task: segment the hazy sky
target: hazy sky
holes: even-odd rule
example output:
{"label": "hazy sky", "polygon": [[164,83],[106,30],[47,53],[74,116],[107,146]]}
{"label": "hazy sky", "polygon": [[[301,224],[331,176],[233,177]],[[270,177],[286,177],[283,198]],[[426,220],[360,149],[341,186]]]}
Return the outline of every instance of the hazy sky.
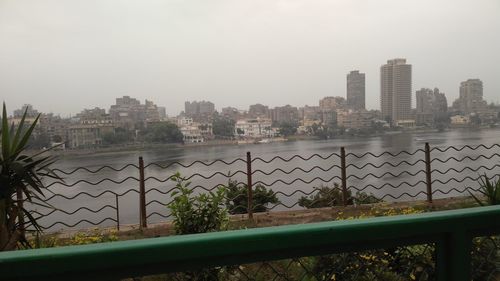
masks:
{"label": "hazy sky", "polygon": [[435,0],[331,0],[219,0],[0,0],[0,100],[5,100],[10,110],[29,102],[42,112],[53,112],[68,115],[84,108],[99,106],[108,109],[118,96],[130,95],[143,101],[147,98],[167,108],[167,114],[174,115],[183,109],[185,100],[211,100],[218,109],[229,105],[244,109],[255,102],[275,106],[289,104],[297,106],[314,105],[324,96],[345,96],[346,73],[357,68],[366,74],[367,108],[379,109],[379,67],[389,59],[402,56],[413,65],[413,92],[422,87],[439,87],[447,96],[450,104],[458,95],[459,82],[471,78],[479,78],[483,81],[485,99],[500,102],[500,0],[443,1]]}

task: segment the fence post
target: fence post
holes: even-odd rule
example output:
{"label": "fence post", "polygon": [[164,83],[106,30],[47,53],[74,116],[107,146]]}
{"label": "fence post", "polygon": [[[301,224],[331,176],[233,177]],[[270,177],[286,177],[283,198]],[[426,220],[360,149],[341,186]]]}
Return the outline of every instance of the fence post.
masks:
{"label": "fence post", "polygon": [[116,215],[117,229],[119,232],[120,228],[120,224],[119,209],[119,201],[118,194],[115,194],[115,199]]}
{"label": "fence post", "polygon": [[144,166],[143,156],[140,156],[139,159],[139,199],[140,211],[139,209],[140,217],[140,228],[147,228],[146,209],[145,188]]}
{"label": "fence post", "polygon": [[248,202],[247,208],[248,218],[249,220],[253,219],[253,199],[252,180],[252,170],[251,163],[252,161],[250,152],[247,152],[247,192]]}
{"label": "fence post", "polygon": [[430,146],[428,142],[426,142],[425,145],[425,159],[426,171],[426,175],[427,199],[428,203],[432,203],[432,181],[431,172],[432,174],[431,167],[430,147]]}
{"label": "fence post", "polygon": [[341,178],[342,184],[341,189],[342,187],[342,192],[343,206],[347,206],[348,204],[348,198],[347,185],[346,166],[346,159],[345,148],[343,147],[341,147]]}

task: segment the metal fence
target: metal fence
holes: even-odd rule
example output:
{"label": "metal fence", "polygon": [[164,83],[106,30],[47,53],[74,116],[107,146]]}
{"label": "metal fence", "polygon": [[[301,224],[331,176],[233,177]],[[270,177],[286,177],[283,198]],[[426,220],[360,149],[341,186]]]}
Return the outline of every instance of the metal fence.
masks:
{"label": "metal fence", "polygon": [[[337,152],[305,156],[297,155],[286,157],[277,156],[268,158],[253,157],[249,151],[245,157],[230,160],[198,161],[187,163],[172,161],[146,163],[140,156],[137,164],[128,164],[120,167],[104,166],[96,168],[79,167],[71,170],[57,169],[52,170],[65,179],[47,182],[48,191],[45,202],[51,204],[53,208],[35,206],[32,211],[38,218],[43,229],[54,231],[63,228],[83,228],[91,226],[107,226],[129,224],[147,227],[147,224],[169,220],[171,215],[165,205],[172,201],[171,192],[176,189],[176,183],[171,180],[178,171],[186,181],[193,182],[189,187],[194,193],[210,192],[221,186],[228,186],[228,180],[245,191],[237,195],[245,197],[244,212],[251,218],[254,212],[265,210],[269,211],[296,210],[308,207],[300,204],[301,197],[314,201],[323,186],[328,186],[330,191],[339,194],[338,199],[333,199],[331,205],[345,205],[353,203],[350,198],[360,192],[371,194],[375,197],[387,201],[426,200],[431,203],[434,199],[468,194],[478,190],[480,177],[484,174],[491,178],[500,174],[500,148],[499,144],[455,147],[431,147],[427,142],[422,148],[412,151],[388,151],[378,154],[368,152],[361,154],[352,153],[343,147]],[[259,206],[253,196],[259,186],[272,189],[278,198],[277,202]],[[232,202],[239,198],[226,198]]]}

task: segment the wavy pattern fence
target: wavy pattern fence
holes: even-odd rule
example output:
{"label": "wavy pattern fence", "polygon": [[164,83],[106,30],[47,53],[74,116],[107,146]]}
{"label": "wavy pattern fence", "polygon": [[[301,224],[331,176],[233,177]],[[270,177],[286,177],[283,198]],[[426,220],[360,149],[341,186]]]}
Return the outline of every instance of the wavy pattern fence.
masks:
{"label": "wavy pattern fence", "polygon": [[[239,186],[245,187],[246,193],[238,195],[246,198],[247,204],[245,210],[259,210],[253,203],[253,192],[258,185],[273,189],[280,202],[264,206],[268,211],[275,211],[301,209],[298,199],[316,195],[321,186],[335,187],[344,199],[336,204],[347,204],[348,193],[365,192],[387,201],[424,200],[469,194],[478,190],[480,176],[485,174],[492,178],[500,174],[500,144],[456,147],[431,147],[427,145],[414,151],[385,152],[378,154],[367,152],[363,154],[350,153],[344,148],[328,154],[315,154],[307,156],[295,155],[288,157],[275,156],[267,158],[254,157],[248,152],[246,157],[229,160],[201,161],[186,163],[171,161],[147,163],[140,157],[137,164],[127,164],[123,166],[81,167],[72,170],[52,169],[65,180],[47,182],[46,200],[52,207],[35,206],[31,212],[40,219],[41,228],[51,231],[72,228],[85,228],[91,226],[118,226],[125,224],[139,225],[146,227],[148,223],[154,223],[171,219],[165,205],[172,200],[170,195],[176,184],[171,180],[176,171],[193,184],[189,186],[195,193],[212,191],[231,180]],[[227,198],[232,201],[238,198]],[[247,216],[252,217],[252,211]]]}

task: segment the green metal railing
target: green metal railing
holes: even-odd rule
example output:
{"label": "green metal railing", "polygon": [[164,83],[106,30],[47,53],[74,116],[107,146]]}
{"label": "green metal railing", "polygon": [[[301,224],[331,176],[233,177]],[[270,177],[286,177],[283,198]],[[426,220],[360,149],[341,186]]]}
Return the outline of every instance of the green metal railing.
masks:
{"label": "green metal railing", "polygon": [[471,246],[474,237],[492,235],[500,233],[500,206],[484,207],[398,216],[294,225],[191,235],[178,236],[67,247],[17,251],[0,253],[0,280],[27,280],[31,279],[70,280],[82,279],[87,280],[116,280],[120,278],[151,274],[186,271],[210,267],[236,265],[248,263],[300,257],[431,243],[435,244],[436,280],[471,280]]}

